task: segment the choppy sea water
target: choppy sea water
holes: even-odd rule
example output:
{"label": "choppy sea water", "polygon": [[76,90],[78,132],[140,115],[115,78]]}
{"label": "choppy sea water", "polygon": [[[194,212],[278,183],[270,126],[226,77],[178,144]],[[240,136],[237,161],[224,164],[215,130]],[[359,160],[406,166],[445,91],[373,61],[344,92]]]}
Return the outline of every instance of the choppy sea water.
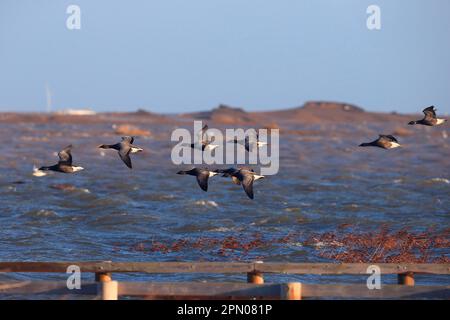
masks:
{"label": "choppy sea water", "polygon": [[[248,199],[241,188],[220,177],[211,178],[207,194],[199,189],[194,177],[176,175],[177,171],[184,168],[173,165],[170,159],[171,148],[170,135],[175,126],[167,124],[139,125],[153,133],[150,138],[138,137],[134,143],[145,149],[143,153],[132,155],[134,170],[129,170],[121,161],[115,151],[95,148],[100,144],[117,142],[119,138],[111,129],[112,122],[91,124],[33,123],[0,124],[1,151],[0,156],[0,261],[238,261],[321,262],[329,261],[319,255],[316,247],[295,241],[257,247],[247,252],[235,252],[223,255],[215,248],[203,250],[190,246],[168,251],[151,250],[152,245],[160,243],[169,245],[182,240],[194,242],[204,238],[222,240],[228,237],[251,239],[257,233],[264,239],[278,239],[292,233],[306,236],[312,233],[334,231],[342,224],[351,224],[361,231],[378,229],[383,223],[394,229],[406,227],[420,231],[431,227],[448,228],[450,220],[450,141],[444,133],[448,128],[415,128],[412,135],[398,138],[405,147],[393,150],[356,147],[359,143],[369,141],[387,130],[383,124],[373,124],[364,128],[341,125],[292,127],[288,129],[313,129],[320,133],[316,135],[282,134],[280,138],[280,172],[254,184],[255,200]],[[56,173],[43,177],[33,177],[32,166],[51,165],[58,161],[55,152],[72,143],[74,163],[86,169],[73,175]],[[243,280],[245,275],[134,275],[115,275],[116,279],[189,280]],[[365,281],[364,277],[343,277],[268,275],[265,281],[294,280],[317,282]],[[60,279],[66,275],[28,274],[2,274],[1,279]],[[418,276],[417,283],[449,283],[449,277],[434,277]],[[395,282],[395,277],[386,277],[386,282]],[[448,257],[450,252],[438,252]],[[91,280],[93,275],[82,275]],[[188,122],[185,127],[193,129]]]}

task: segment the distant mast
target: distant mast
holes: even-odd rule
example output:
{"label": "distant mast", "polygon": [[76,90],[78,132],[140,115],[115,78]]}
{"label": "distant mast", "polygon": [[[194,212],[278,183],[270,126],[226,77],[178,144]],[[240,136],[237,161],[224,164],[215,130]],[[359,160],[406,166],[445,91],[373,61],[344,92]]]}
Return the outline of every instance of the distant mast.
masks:
{"label": "distant mast", "polygon": [[46,92],[47,109],[47,113],[50,113],[52,108],[51,103],[52,105],[52,97],[50,89],[48,84],[47,82],[45,86]]}

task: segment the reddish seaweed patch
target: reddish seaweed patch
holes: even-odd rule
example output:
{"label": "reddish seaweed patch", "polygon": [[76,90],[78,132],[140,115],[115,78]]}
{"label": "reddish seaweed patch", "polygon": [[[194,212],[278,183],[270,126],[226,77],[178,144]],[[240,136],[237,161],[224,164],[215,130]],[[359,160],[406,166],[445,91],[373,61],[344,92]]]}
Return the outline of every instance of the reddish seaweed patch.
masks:
{"label": "reddish seaweed patch", "polygon": [[187,254],[198,253],[206,254],[210,257],[225,258],[232,260],[241,260],[249,257],[263,259],[264,250],[269,250],[276,247],[285,247],[287,254],[293,249],[292,245],[300,245],[309,248],[314,256],[336,262],[357,263],[450,263],[447,250],[450,246],[450,228],[439,232],[431,229],[421,232],[405,229],[390,231],[385,225],[373,232],[353,231],[351,225],[340,225],[336,231],[310,234],[306,236],[301,234],[290,233],[280,237],[270,237],[257,233],[249,235],[235,235],[222,238],[201,237],[192,239],[180,239],[173,241],[159,241],[139,242],[133,246],[131,250],[149,254],[159,253],[164,254],[186,251]]}
{"label": "reddish seaweed patch", "polygon": [[436,233],[433,229],[429,229],[423,232],[415,232],[409,231],[407,227],[397,231],[390,231],[384,226],[374,232],[332,232],[313,234],[306,240],[305,244],[314,245],[318,248],[319,252],[318,256],[340,262],[355,263],[446,263],[450,262],[450,258],[444,254],[439,253],[440,249],[446,249],[450,248],[450,228]]}
{"label": "reddish seaweed patch", "polygon": [[286,243],[292,240],[293,235],[291,234],[278,238],[263,238],[261,234],[256,233],[249,236],[237,235],[239,236],[228,236],[222,239],[206,237],[201,237],[193,239],[181,239],[171,242],[152,241],[146,242],[139,242],[132,246],[132,250],[150,254],[155,252],[165,254],[187,250],[206,253],[214,256],[227,257],[237,260],[247,257],[249,253],[253,252],[257,249],[273,247],[276,244],[281,244]]}

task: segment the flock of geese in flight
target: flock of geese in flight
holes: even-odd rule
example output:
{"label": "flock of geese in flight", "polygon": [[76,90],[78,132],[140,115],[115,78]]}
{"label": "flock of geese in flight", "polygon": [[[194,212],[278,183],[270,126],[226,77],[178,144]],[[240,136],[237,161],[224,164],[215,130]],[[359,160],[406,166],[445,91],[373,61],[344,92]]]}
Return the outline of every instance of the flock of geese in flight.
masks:
{"label": "flock of geese in flight", "polygon": [[[208,182],[209,178],[220,174],[224,177],[231,178],[233,182],[238,185],[242,185],[245,192],[250,199],[254,199],[253,186],[253,182],[265,177],[255,173],[254,169],[242,168],[234,168],[210,170],[207,168],[199,168],[195,167],[190,170],[178,171],[177,174],[195,176],[198,183],[201,189],[206,192],[208,189]],[[45,171],[52,171],[64,173],[72,173],[83,170],[83,166],[74,166],[71,153],[72,145],[69,145],[58,153],[59,161],[57,164],[50,166],[44,166],[35,170],[34,176],[42,176],[46,175]],[[119,143],[108,145],[104,144],[97,147],[103,149],[112,149],[117,151],[121,159],[128,168],[132,169],[130,154],[144,151],[140,147],[133,145],[134,141],[133,137],[125,136]],[[385,149],[393,149],[401,146],[396,138],[391,135],[379,135],[379,138],[371,142],[359,144],[360,147],[377,147]],[[415,125],[436,126],[444,123],[448,120],[437,118],[434,106],[423,109],[424,118],[419,120],[409,122],[408,125]],[[203,139],[209,126],[205,125],[201,130],[199,134],[201,138],[199,143],[195,144],[190,144],[190,148],[200,148],[202,151],[214,149],[218,145],[213,145],[209,139]],[[259,148],[267,144],[259,140],[258,136],[254,137],[250,137],[246,136],[244,141],[233,139],[232,143],[243,145],[248,153],[253,146]]]}

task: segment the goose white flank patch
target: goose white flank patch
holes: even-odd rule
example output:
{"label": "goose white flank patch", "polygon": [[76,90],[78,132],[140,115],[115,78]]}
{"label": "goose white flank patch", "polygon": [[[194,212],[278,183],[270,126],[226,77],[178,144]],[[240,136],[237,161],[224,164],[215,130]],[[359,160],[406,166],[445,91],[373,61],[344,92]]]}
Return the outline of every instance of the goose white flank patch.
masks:
{"label": "goose white flank patch", "polygon": [[104,144],[99,146],[98,148],[105,149],[112,149],[117,150],[120,157],[125,164],[128,168],[132,169],[132,165],[130,155],[130,153],[136,153],[141,152],[144,150],[141,148],[133,145],[134,139],[135,138],[128,136],[124,136],[126,137],[122,137],[122,141],[118,143],[111,145],[106,145]]}
{"label": "goose white flank patch", "polygon": [[37,170],[42,171],[52,171],[66,173],[72,173],[80,171],[84,169],[83,167],[78,166],[74,166],[72,163],[72,157],[71,153],[72,145],[68,146],[58,153],[59,158],[59,162],[55,165],[51,166],[47,166],[41,167]]}

